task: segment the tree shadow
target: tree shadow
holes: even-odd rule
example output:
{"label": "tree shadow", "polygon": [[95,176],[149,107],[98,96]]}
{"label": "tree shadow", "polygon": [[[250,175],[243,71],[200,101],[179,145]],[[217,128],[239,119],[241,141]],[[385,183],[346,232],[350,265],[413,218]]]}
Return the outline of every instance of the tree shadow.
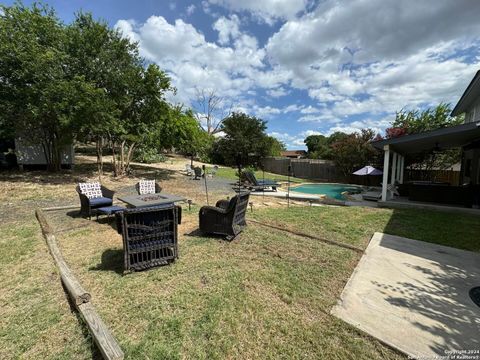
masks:
{"label": "tree shadow", "polygon": [[[75,164],[74,168],[62,170],[58,172],[51,172],[44,170],[32,170],[26,169],[22,171],[15,169],[0,172],[0,182],[4,181],[9,182],[21,182],[33,184],[64,185],[71,184],[73,185],[86,180],[97,174],[97,166],[95,162],[90,163],[83,163]],[[171,179],[175,173],[174,170],[154,168],[147,165],[131,165],[131,171],[129,175],[133,177],[155,179],[159,181]],[[104,172],[106,176],[113,174],[113,167],[111,163],[104,163]]]}
{"label": "tree shadow", "polygon": [[[480,254],[475,253],[420,241],[410,241],[392,238],[383,238],[378,246],[398,252],[402,260],[391,259],[391,267],[399,280],[370,281],[383,295],[382,299],[396,308],[408,310],[407,315],[402,316],[406,311],[401,311],[393,316],[401,316],[403,321],[408,322],[415,328],[432,335],[432,341],[429,347],[431,351],[439,355],[446,355],[444,351],[453,350],[471,350],[480,348],[480,307],[476,306],[469,296],[470,289],[480,284]],[[385,233],[396,233],[398,224],[396,217],[399,213],[394,211],[390,220],[384,230]],[[413,228],[412,234],[416,233]]]}
{"label": "tree shadow", "polygon": [[101,259],[101,263],[100,263],[93,267],[90,267],[89,270],[98,271],[111,271],[116,273],[120,275],[124,275],[124,253],[123,249],[106,249],[102,254]]}

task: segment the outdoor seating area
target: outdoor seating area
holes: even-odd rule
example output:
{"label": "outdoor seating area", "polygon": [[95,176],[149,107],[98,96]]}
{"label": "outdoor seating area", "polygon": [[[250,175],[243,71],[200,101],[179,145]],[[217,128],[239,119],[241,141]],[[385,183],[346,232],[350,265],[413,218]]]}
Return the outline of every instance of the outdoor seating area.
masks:
{"label": "outdoor seating area", "polygon": [[[123,239],[124,265],[124,271],[136,271],[170,263],[179,257],[178,246],[178,225],[181,224],[182,208],[174,204],[187,201],[185,197],[165,193],[157,182],[153,180],[141,180],[135,184],[135,189],[138,195],[121,196],[117,200],[125,203],[127,207],[113,205],[113,196],[114,192],[96,182],[78,184],[76,188],[81,200],[80,215],[90,217],[95,214],[98,222],[100,215],[105,215],[110,219],[112,215],[116,218],[116,229]],[[206,234],[224,235],[227,240],[233,240],[246,226],[246,213],[249,201],[249,192],[244,192],[236,195],[230,200],[218,200],[216,207],[204,206],[199,210],[199,229]]]}
{"label": "outdoor seating area", "polygon": [[7,0],[0,4],[0,293],[0,360],[184,360],[291,360],[480,360],[480,20],[480,1],[329,1],[291,0],[113,1]]}

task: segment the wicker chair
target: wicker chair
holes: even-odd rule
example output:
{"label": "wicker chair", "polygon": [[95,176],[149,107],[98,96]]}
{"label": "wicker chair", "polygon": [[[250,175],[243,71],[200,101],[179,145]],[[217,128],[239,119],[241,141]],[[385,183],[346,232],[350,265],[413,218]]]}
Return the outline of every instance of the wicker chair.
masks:
{"label": "wicker chair", "polygon": [[112,206],[113,202],[114,191],[110,190],[102,185],[101,190],[102,196],[100,197],[90,198],[83,194],[81,190],[79,185],[77,185],[76,190],[79,196],[81,205],[80,214],[85,217],[88,216],[91,220],[91,215],[95,213],[95,209],[102,207]]}
{"label": "wicker chair", "polygon": [[[142,193],[141,190],[140,186],[140,182],[138,182],[137,184],[136,182],[135,188],[138,194],[139,195],[143,195],[147,193]],[[155,183],[155,193],[160,193],[162,191],[162,187],[156,182]]]}
{"label": "wicker chair", "polygon": [[200,230],[204,233],[209,233],[225,235],[229,241],[230,240],[237,236],[243,229],[246,225],[245,215],[247,210],[250,192],[244,192],[238,194],[230,200],[221,200],[217,202],[215,207],[211,206],[204,206],[200,209],[199,218]]}
{"label": "wicker chair", "polygon": [[117,226],[118,232],[122,234],[124,251],[124,267],[125,271],[135,271],[144,270],[149,268],[167,264],[174,261],[178,256],[178,236],[177,225],[181,223],[181,207],[172,204],[167,206],[136,208],[127,209],[116,214]]}

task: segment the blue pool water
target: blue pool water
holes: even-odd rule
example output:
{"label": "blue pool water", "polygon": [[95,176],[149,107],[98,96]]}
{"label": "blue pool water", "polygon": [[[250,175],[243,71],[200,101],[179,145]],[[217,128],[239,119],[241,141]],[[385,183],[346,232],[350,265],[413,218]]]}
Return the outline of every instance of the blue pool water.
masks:
{"label": "blue pool water", "polygon": [[344,199],[341,193],[347,191],[350,193],[357,193],[361,192],[361,187],[353,185],[341,184],[304,184],[290,189],[292,191],[309,194],[322,194],[328,197],[333,198],[339,200],[344,200]]}

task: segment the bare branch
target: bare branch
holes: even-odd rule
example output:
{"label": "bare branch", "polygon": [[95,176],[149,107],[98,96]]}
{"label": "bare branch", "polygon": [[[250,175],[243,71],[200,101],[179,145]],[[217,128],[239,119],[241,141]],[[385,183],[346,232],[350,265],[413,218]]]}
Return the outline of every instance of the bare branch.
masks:
{"label": "bare branch", "polygon": [[206,126],[206,130],[208,134],[214,134],[220,132],[222,123],[231,113],[232,105],[230,105],[228,111],[225,111],[226,107],[224,106],[225,98],[217,95],[215,89],[202,89],[196,88],[196,107],[195,116],[197,120],[202,126]]}

